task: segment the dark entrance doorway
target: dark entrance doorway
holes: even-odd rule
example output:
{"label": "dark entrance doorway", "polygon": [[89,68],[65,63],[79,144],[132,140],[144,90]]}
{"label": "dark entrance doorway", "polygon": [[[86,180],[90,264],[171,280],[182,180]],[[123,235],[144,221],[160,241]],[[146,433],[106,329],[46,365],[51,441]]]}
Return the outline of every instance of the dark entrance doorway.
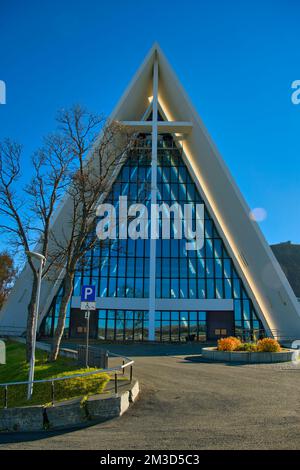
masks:
{"label": "dark entrance doorway", "polygon": [[230,311],[211,311],[207,313],[207,340],[211,341],[215,341],[222,337],[233,336],[235,331],[234,326],[234,312]]}
{"label": "dark entrance doorway", "polygon": [[[85,312],[79,309],[71,309],[70,320],[70,338],[79,338],[84,339],[86,336],[87,321],[85,317]],[[89,338],[93,339],[97,339],[98,321],[98,314],[97,310],[90,312],[89,333]]]}

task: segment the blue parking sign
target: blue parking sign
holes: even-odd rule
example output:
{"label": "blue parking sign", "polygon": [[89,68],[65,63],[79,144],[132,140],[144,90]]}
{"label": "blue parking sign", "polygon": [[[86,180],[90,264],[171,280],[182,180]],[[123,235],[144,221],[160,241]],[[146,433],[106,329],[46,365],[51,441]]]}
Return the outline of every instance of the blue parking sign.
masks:
{"label": "blue parking sign", "polygon": [[96,300],[96,286],[94,285],[90,285],[86,286],[82,286],[81,293],[81,302],[95,302]]}

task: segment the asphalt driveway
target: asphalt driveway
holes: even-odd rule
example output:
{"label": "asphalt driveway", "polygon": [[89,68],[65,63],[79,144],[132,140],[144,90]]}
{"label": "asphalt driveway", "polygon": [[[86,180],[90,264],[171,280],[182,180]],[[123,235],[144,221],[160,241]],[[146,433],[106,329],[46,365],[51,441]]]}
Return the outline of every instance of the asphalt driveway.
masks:
{"label": "asphalt driveway", "polygon": [[0,435],[0,449],[173,449],[300,449],[300,369],[288,364],[272,365],[234,365],[202,362],[199,356],[199,346],[169,346],[145,346],[144,351],[138,346],[115,346],[110,349],[136,357],[135,376],[140,380],[141,390],[140,400],[122,417],[83,429],[66,432]]}

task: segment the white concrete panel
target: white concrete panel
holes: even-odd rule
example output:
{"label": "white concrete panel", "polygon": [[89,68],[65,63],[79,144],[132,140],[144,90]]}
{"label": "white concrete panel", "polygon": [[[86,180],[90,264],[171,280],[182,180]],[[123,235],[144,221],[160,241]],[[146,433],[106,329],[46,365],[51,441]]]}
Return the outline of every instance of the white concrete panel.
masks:
{"label": "white concrete panel", "polygon": [[[178,311],[182,310],[215,311],[233,311],[233,299],[156,299],[155,304],[155,310],[169,310]],[[106,298],[96,297],[96,305],[97,309],[112,309],[135,310],[149,310],[149,298],[126,298],[108,297]],[[80,308],[80,296],[72,297],[72,301],[71,308]]]}

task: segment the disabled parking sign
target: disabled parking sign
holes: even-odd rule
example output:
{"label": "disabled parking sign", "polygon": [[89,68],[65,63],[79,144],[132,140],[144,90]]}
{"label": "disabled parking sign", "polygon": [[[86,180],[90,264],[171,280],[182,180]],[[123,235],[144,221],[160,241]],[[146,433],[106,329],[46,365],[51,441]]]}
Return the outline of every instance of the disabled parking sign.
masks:
{"label": "disabled parking sign", "polygon": [[83,310],[88,311],[97,309],[96,308],[96,286],[94,285],[84,285],[86,286],[82,286],[81,293],[81,310]]}

